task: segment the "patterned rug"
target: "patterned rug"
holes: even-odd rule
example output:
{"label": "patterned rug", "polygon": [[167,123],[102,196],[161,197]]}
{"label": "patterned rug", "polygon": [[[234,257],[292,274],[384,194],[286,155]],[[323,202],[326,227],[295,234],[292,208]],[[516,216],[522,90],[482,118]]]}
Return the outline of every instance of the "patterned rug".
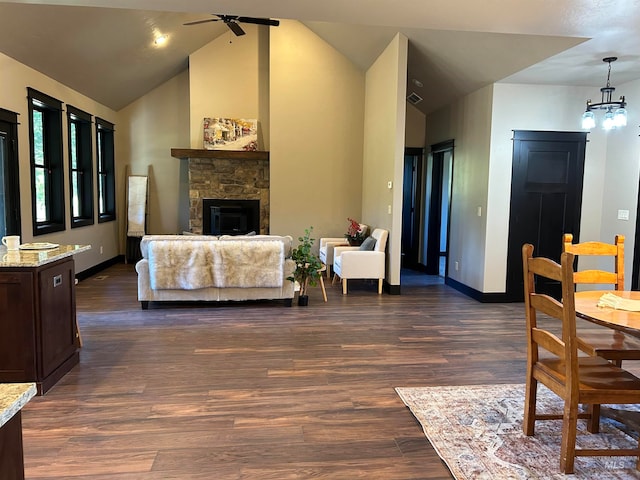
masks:
{"label": "patterned rug", "polygon": [[[559,472],[561,421],[537,421],[535,437],[526,437],[522,431],[522,423],[524,399],[524,385],[501,385],[454,386],[411,388],[395,388],[398,394],[421,424],[426,435],[438,454],[447,465],[456,479],[591,479],[595,480],[640,478],[640,473],[635,468],[635,457],[577,457],[575,461],[575,475],[564,475]],[[633,449],[638,443],[621,431],[612,420],[602,419],[600,434],[588,434],[584,420],[578,422],[578,448],[598,448],[607,445]],[[541,385],[538,397],[538,411],[562,412],[562,404],[558,397]]]}

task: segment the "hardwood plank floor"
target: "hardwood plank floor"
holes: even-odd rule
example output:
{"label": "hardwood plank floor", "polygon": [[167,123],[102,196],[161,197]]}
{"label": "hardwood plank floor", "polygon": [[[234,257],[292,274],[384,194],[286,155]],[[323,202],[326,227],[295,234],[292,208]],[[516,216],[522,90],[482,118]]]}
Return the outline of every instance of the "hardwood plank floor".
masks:
{"label": "hardwood plank floor", "polygon": [[84,343],[80,363],[43,397],[36,397],[23,409],[23,435],[26,477],[31,480],[74,479],[78,480],[243,479],[448,479],[452,477],[423,434],[420,426],[393,390],[397,386],[451,385],[524,382],[525,366],[524,308],[522,304],[481,304],[444,285],[403,288],[403,296],[377,295],[375,283],[350,281],[348,296],[342,296],[340,285],[326,282],[329,302],[323,303],[319,286],[310,290],[310,306],[285,308],[281,302],[259,302],[195,306],[150,304],[150,310],[142,311],[136,299],[136,275],[132,264],[114,266],[77,284],[77,313]]}

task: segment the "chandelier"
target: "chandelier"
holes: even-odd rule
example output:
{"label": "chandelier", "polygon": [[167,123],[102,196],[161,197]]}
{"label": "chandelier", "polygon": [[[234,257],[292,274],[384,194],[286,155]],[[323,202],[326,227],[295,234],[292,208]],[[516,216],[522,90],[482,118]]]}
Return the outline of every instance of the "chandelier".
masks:
{"label": "chandelier", "polygon": [[590,129],[596,126],[594,110],[606,110],[602,122],[603,129],[608,130],[619,127],[627,126],[627,114],[625,97],[621,96],[619,101],[612,101],[612,94],[616,89],[610,85],[611,63],[616,61],[618,57],[607,57],[602,60],[608,64],[608,72],[606,86],[601,88],[601,103],[593,103],[589,99],[586,104],[586,109],[582,117],[582,129]]}

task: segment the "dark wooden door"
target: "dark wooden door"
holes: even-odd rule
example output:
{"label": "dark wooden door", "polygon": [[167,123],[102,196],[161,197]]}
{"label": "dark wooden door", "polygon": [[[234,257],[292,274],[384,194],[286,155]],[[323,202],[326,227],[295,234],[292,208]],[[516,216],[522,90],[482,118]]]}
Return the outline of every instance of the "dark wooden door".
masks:
{"label": "dark wooden door", "polygon": [[[558,261],[562,250],[562,233],[573,233],[575,238],[579,239],[579,227],[581,210],[586,134],[581,132],[514,131],[513,148],[513,161],[507,265],[507,278],[506,293],[511,301],[522,301],[524,297],[523,290],[522,247],[524,243],[534,244],[534,256],[544,256]],[[550,283],[539,285],[539,289],[555,295],[559,292],[558,284]]]}
{"label": "dark wooden door", "polygon": [[402,221],[402,240],[401,238],[402,252],[401,263],[403,268],[416,269],[419,262],[419,243],[420,209],[419,207],[422,202],[421,190],[419,184],[422,173],[423,149],[407,147],[405,150],[405,154],[403,178],[403,198]]}

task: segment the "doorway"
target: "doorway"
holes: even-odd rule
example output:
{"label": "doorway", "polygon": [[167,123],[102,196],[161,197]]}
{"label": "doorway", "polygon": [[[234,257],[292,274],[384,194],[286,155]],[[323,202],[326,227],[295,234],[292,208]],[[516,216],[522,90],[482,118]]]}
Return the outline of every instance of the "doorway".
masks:
{"label": "doorway", "polygon": [[403,179],[403,197],[401,251],[401,267],[410,270],[419,270],[419,263],[420,213],[422,205],[423,194],[422,193],[421,183],[424,167],[424,153],[422,148],[405,148]]}
{"label": "doorway", "polygon": [[426,274],[437,275],[446,278],[448,274],[449,217],[452,191],[454,140],[431,145],[431,166],[428,201],[425,236],[425,244]]}
{"label": "doorway", "polygon": [[0,108],[0,237],[8,235],[20,235],[20,214],[18,162],[17,140],[17,131],[18,125],[17,114]]}
{"label": "doorway", "polygon": [[453,166],[453,140],[432,145],[429,157],[425,158],[423,148],[406,148],[404,164],[402,227],[402,284],[410,286],[424,286],[444,283],[447,271],[449,220]]}
{"label": "doorway", "polygon": [[[562,248],[562,234],[572,232],[577,242],[579,237],[586,140],[586,132],[513,131],[513,158],[507,263],[507,276],[506,295],[509,301],[523,301],[522,244],[529,243],[534,244],[534,256],[543,256],[559,262]],[[540,290],[555,296],[559,293],[559,285],[556,281],[538,285]]]}

